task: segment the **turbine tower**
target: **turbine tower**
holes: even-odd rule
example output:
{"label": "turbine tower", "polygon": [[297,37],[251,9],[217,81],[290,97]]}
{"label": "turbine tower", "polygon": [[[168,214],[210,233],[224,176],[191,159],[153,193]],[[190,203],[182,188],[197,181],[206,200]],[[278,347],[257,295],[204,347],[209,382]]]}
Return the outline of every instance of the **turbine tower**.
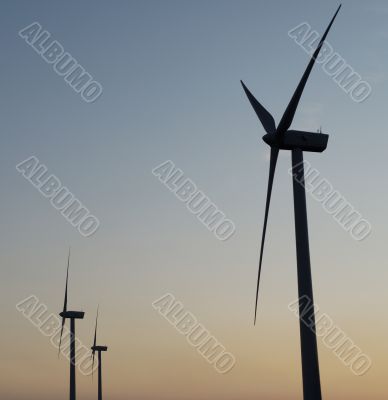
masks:
{"label": "turbine tower", "polygon": [[75,348],[75,319],[83,319],[85,313],[81,311],[67,311],[68,287],[69,261],[70,261],[70,249],[69,249],[67,266],[66,281],[64,302],[63,311],[59,314],[62,319],[62,324],[61,328],[59,348],[58,355],[59,356],[61,348],[63,330],[65,323],[66,319],[70,319],[70,383],[69,400],[76,400],[76,384],[75,367],[76,363]]}
{"label": "turbine tower", "polygon": [[96,345],[97,330],[98,316],[98,307],[97,309],[97,313],[96,317],[95,328],[93,346],[91,347],[92,353],[93,362],[92,363],[92,375],[93,373],[94,368],[95,352],[99,353],[98,354],[98,400],[102,400],[102,360],[101,353],[107,351],[108,347],[106,346],[100,346]]}
{"label": "turbine tower", "polygon": [[[317,345],[315,330],[315,321],[314,306],[305,311],[303,299],[308,298],[313,305],[313,295],[309,248],[309,243],[303,161],[303,151],[322,152],[327,148],[328,135],[293,130],[289,130],[306,83],[326,37],[341,7],[340,4],[322,37],[279,123],[277,127],[272,116],[256,99],[241,80],[243,88],[253,108],[267,133],[263,137],[264,142],[270,146],[270,157],[269,176],[261,244],[256,292],[254,324],[256,321],[258,296],[261,271],[269,208],[276,165],[280,150],[291,150],[292,156],[293,186],[296,242],[298,289],[299,297],[299,311],[303,388],[304,400],[321,400],[321,392],[319,368]],[[312,322],[309,327],[303,322],[302,318]]]}

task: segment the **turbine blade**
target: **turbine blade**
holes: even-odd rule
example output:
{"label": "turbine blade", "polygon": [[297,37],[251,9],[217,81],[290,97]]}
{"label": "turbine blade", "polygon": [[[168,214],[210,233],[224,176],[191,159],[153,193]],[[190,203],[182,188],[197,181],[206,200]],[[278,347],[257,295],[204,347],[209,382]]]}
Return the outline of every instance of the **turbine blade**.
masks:
{"label": "turbine blade", "polygon": [[95,352],[93,349],[92,356],[92,378],[93,380],[94,372],[94,366],[95,356]]}
{"label": "turbine blade", "polygon": [[274,118],[272,116],[256,99],[245,85],[243,81],[242,80],[240,81],[247,96],[253,108],[267,133],[274,133],[276,129]]}
{"label": "turbine blade", "polygon": [[332,18],[317,47],[313,54],[305,71],[283,115],[278,127],[278,131],[284,132],[289,129],[293,120],[297,107],[305,86],[312,69],[314,65],[315,61],[318,56],[322,46],[331,27],[341,7],[341,3],[337,10]]}
{"label": "turbine blade", "polygon": [[279,152],[279,148],[271,147],[270,160],[269,175],[267,193],[265,211],[264,222],[262,236],[260,253],[259,266],[258,272],[256,293],[255,308],[254,325],[256,322],[257,310],[258,298],[260,279],[262,264],[263,254],[267,225],[269,209],[272,191],[274,176]]}
{"label": "turbine blade", "polygon": [[97,312],[95,324],[95,328],[94,339],[94,346],[96,346],[96,337],[97,331],[98,315],[98,309],[97,307]]}
{"label": "turbine blade", "polygon": [[[63,312],[66,312],[67,310],[67,304],[68,284],[68,275],[69,271],[70,251],[70,247],[69,249],[67,265],[66,279],[65,292],[64,301]],[[64,325],[65,323],[65,317],[62,317],[62,323],[60,337],[60,341],[58,351],[58,358],[60,354],[60,353],[62,338]]]}
{"label": "turbine blade", "polygon": [[60,337],[60,341],[58,351],[58,358],[59,358],[61,347],[62,338],[64,325],[65,323],[65,318],[63,316],[62,320],[62,323]]}
{"label": "turbine blade", "polygon": [[[97,326],[98,320],[98,315],[99,307],[98,305],[96,318],[95,325],[95,329],[94,336],[93,347],[97,346],[96,345]],[[94,369],[95,351],[96,350],[92,350],[92,378],[93,380]]]}
{"label": "turbine blade", "polygon": [[69,270],[70,252],[70,247],[69,250],[68,256],[67,269],[66,278],[65,293],[64,302],[63,311],[66,312],[67,310],[67,306],[68,288],[68,276]]}

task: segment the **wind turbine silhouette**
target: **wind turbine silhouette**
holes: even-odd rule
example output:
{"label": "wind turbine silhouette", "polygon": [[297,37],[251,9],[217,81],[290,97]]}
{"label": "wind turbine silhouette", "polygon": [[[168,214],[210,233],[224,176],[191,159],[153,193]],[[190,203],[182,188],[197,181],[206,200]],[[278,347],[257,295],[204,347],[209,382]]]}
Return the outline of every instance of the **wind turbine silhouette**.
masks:
{"label": "wind turbine silhouette", "polygon": [[68,279],[69,271],[70,253],[70,249],[69,249],[67,266],[66,281],[64,302],[63,311],[59,314],[62,318],[62,324],[61,328],[59,348],[58,353],[58,358],[60,353],[61,347],[63,330],[65,323],[66,319],[70,319],[70,392],[69,396],[70,400],[76,400],[76,386],[75,367],[76,363],[75,350],[75,319],[83,319],[85,313],[81,311],[67,311],[68,289]]}
{"label": "wind turbine silhouette", "polygon": [[[341,7],[340,4],[322,37],[276,129],[274,118],[256,99],[241,80],[243,88],[253,108],[267,133],[262,138],[271,148],[270,157],[269,176],[262,236],[256,292],[254,324],[256,322],[259,287],[269,208],[275,171],[279,150],[291,150],[292,158],[294,206],[298,281],[300,330],[303,385],[304,400],[321,400],[321,392],[319,368],[317,345],[315,330],[315,320],[314,307],[310,307],[308,311],[304,310],[306,296],[313,303],[313,295],[310,258],[305,188],[304,183],[303,151],[322,152],[326,149],[329,135],[301,131],[289,130],[306,83],[323,44],[330,29]],[[308,326],[303,321],[311,321],[312,325]]]}
{"label": "wind turbine silhouette", "polygon": [[97,334],[98,312],[98,307],[97,309],[97,313],[96,317],[95,328],[93,346],[91,347],[93,360],[92,363],[92,377],[93,375],[94,367],[95,353],[97,350],[98,354],[98,400],[102,400],[102,361],[101,352],[107,351],[108,347],[106,346],[97,346],[96,343]]}

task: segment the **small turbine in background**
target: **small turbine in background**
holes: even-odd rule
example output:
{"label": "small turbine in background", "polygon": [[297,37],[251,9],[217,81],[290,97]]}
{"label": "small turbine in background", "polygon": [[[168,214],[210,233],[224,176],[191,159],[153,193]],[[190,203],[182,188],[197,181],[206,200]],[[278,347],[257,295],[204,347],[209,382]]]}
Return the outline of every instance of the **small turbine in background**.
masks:
{"label": "small turbine in background", "polygon": [[76,400],[76,382],[75,367],[76,363],[75,346],[75,319],[83,319],[85,313],[81,311],[67,311],[68,291],[68,281],[69,271],[70,253],[70,249],[69,249],[67,266],[66,281],[64,302],[63,311],[59,314],[62,318],[62,324],[61,328],[59,348],[58,355],[59,356],[61,348],[62,340],[63,329],[65,324],[66,319],[70,319],[70,393],[69,400]]}
{"label": "small turbine in background", "polygon": [[95,352],[99,353],[98,354],[98,400],[102,400],[102,360],[101,353],[107,351],[108,347],[106,346],[98,346],[96,343],[97,334],[98,314],[98,307],[97,309],[97,313],[96,317],[95,328],[93,346],[91,347],[93,360],[92,363],[92,377],[93,375],[94,368]]}

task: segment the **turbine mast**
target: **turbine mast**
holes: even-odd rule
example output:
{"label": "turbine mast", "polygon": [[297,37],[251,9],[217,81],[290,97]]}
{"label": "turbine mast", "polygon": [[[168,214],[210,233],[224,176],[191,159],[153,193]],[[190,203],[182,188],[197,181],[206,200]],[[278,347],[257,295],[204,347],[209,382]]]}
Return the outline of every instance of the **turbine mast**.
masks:
{"label": "turbine mast", "polygon": [[[321,390],[319,366],[317,343],[315,331],[315,315],[313,306],[305,308],[306,300],[312,305],[314,304],[310,259],[308,226],[306,200],[304,181],[303,152],[299,149],[294,149],[292,153],[293,183],[294,205],[296,243],[297,265],[298,288],[299,304],[299,315],[302,367],[303,385],[304,400],[321,400]],[[309,320],[309,326],[304,322]]]}

